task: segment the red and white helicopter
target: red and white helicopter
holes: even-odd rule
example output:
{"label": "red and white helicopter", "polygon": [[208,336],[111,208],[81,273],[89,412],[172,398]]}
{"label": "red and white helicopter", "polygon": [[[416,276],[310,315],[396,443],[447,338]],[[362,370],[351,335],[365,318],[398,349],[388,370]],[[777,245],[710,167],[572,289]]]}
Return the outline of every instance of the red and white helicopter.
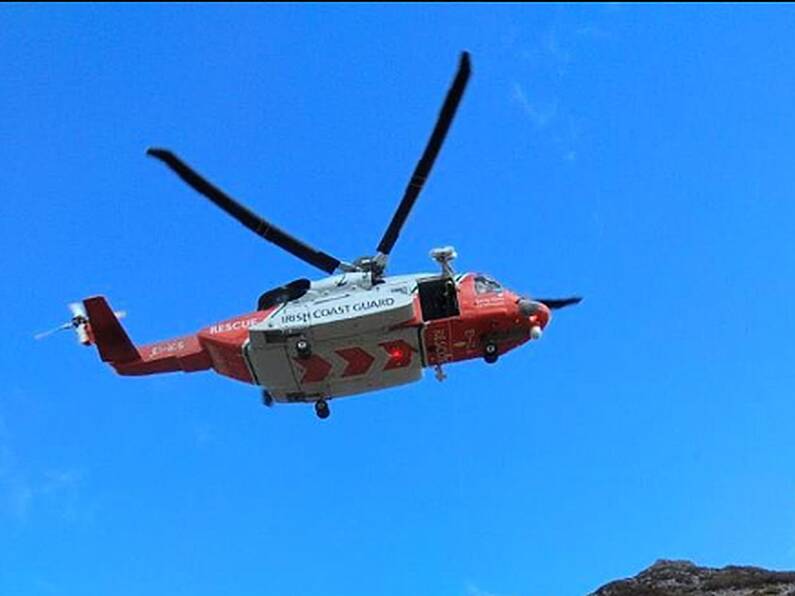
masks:
{"label": "red and white helicopter", "polygon": [[385,276],[388,257],[434,163],[457,110],[471,72],[469,53],[464,52],[431,136],[409,182],[402,199],[373,256],[361,257],[350,263],[313,248],[250,211],[199,175],[169,150],[150,148],[146,153],[162,161],[194,189],[259,236],[330,275],[318,280],[298,279],[261,295],[255,311],[210,325],[196,333],[141,346],[134,345],[119,322],[124,313],[114,313],[103,296],[95,296],[71,305],[72,319],[55,330],[74,328],[81,344],[97,346],[100,357],[122,375],[146,375],[177,371],[192,372],[210,369],[224,376],[263,387],[263,403],[313,403],[319,418],[329,417],[329,399],[372,391],[420,380],[424,367],[434,367],[439,381],[445,378],[442,366],[448,363],[479,358],[493,364],[501,354],[540,337],[550,320],[550,311],[580,302],[581,298],[529,299],[510,291],[488,276],[476,273],[455,274],[450,264],[457,254],[452,247],[433,249],[430,256],[441,266],[441,272]]}

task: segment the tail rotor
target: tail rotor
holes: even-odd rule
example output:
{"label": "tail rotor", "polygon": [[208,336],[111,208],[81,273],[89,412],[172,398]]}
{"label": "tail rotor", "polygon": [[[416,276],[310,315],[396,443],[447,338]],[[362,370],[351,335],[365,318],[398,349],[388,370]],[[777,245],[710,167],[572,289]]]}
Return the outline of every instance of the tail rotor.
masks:
{"label": "tail rotor", "polygon": [[[61,331],[73,329],[77,337],[79,343],[87,346],[93,344],[90,332],[90,322],[82,302],[77,302],[67,305],[72,315],[70,320],[52,329],[34,335],[34,340],[41,340]],[[119,320],[126,316],[126,311],[117,311],[114,313]]]}

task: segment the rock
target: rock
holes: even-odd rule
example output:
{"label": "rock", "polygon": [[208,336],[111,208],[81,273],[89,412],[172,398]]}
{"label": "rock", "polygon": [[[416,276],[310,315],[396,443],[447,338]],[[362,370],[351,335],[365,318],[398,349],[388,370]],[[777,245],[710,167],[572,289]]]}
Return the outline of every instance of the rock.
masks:
{"label": "rock", "polygon": [[777,572],[754,567],[728,566],[721,569],[700,567],[689,561],[660,560],[633,578],[610,582],[594,592],[589,596],[795,596],[795,572]]}

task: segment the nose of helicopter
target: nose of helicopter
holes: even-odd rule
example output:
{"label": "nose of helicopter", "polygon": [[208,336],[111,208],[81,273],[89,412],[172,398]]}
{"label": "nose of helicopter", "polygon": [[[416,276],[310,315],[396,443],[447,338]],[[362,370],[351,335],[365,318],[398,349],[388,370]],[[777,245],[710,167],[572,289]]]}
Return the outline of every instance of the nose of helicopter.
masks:
{"label": "nose of helicopter", "polygon": [[529,327],[530,335],[531,339],[540,339],[545,328],[549,322],[551,315],[550,309],[543,303],[525,298],[520,298],[517,302],[519,313]]}

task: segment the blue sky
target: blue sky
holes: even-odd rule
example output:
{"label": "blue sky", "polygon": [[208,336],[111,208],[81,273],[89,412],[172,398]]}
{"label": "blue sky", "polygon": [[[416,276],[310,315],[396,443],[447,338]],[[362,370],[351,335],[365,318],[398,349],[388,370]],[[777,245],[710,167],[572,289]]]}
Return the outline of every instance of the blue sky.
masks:
{"label": "blue sky", "polygon": [[[410,6],[8,6],[0,8],[0,243],[3,277],[0,316],[0,594],[29,595],[229,594],[523,596],[578,596],[665,556],[716,566],[737,563],[795,569],[795,372],[792,365],[795,205],[795,8],[788,6]],[[434,245],[456,245],[459,269],[488,271],[514,290],[537,295],[584,294],[584,304],[557,314],[544,339],[488,366],[478,361],[449,368],[449,377],[334,403],[330,420],[320,423],[308,407],[262,408],[256,389],[208,373],[120,379],[66,334],[36,343],[31,334],[66,319],[65,303],[99,292],[130,313],[125,325],[139,343],[177,335],[252,308],[261,291],[314,271],[232,223],[143,153],[147,145],[169,146],[214,181],[273,221],[343,259],[373,251],[420,154],[461,52],[472,51],[474,74],[446,146],[393,254],[392,273],[434,269],[426,254]]]}

